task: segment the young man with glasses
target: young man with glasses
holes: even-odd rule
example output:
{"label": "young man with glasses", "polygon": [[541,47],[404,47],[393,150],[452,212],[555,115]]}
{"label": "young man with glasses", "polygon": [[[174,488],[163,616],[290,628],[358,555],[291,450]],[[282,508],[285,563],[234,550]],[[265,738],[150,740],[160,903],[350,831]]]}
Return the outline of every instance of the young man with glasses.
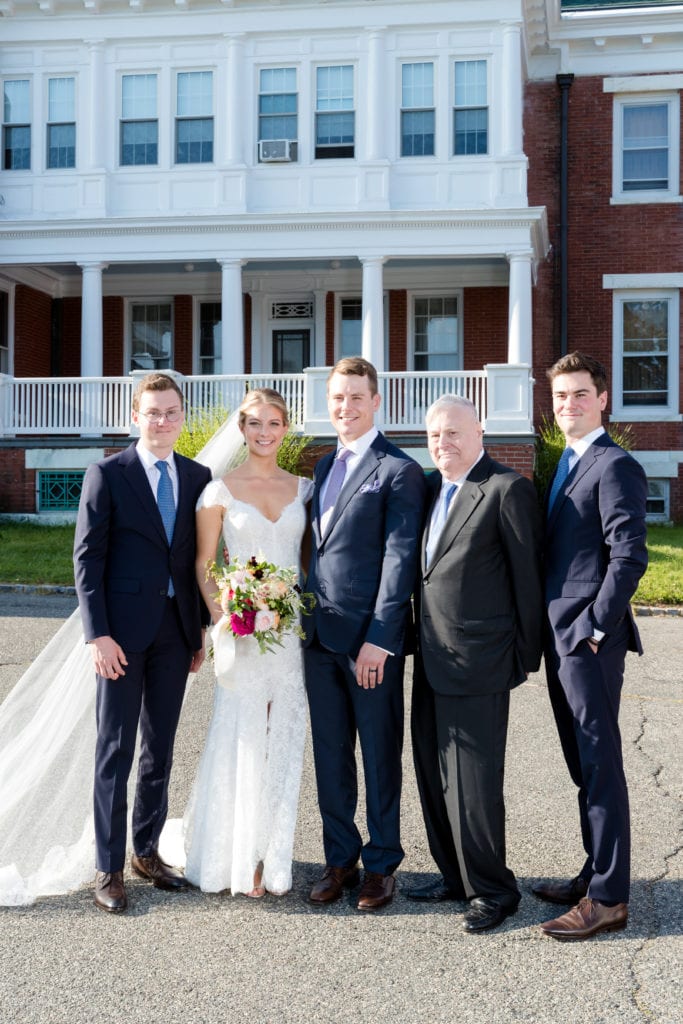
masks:
{"label": "young man with glasses", "polygon": [[173,747],[188,671],[197,671],[204,658],[203,626],[209,622],[195,579],[195,505],[210,476],[208,468],[172,452],[184,422],[183,394],[169,375],[153,372],[140,381],[133,397],[132,421],[140,430],[140,439],[125,450],[89,466],[85,474],[75,536],[74,561],[76,586],[86,641],[91,647],[97,682],[97,734],[94,794],[96,857],[95,904],[104,911],[121,912],[128,906],[123,876],[126,848],[128,782],[140,725],[140,752],[137,784],[132,817],[133,871],[163,890],[177,891],[188,884],[180,872],[162,862],[156,848],[166,816]]}

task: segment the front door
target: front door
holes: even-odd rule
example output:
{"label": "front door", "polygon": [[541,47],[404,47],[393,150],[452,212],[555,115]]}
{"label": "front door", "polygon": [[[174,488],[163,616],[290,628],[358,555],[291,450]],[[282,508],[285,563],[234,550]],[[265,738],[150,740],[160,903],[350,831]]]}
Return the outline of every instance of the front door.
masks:
{"label": "front door", "polygon": [[272,364],[274,373],[302,373],[304,368],[310,365],[310,329],[273,330],[273,359]]}

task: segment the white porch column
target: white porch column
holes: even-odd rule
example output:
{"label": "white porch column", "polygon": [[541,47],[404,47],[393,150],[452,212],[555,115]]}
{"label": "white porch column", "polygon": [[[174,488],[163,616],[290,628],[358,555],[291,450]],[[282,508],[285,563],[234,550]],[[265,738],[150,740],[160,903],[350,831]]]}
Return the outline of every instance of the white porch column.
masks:
{"label": "white porch column", "polygon": [[87,112],[88,130],[87,135],[88,141],[87,166],[89,170],[102,168],[105,164],[106,148],[104,138],[104,131],[107,124],[107,118],[102,116],[102,104],[106,93],[104,71],[104,48],[102,40],[95,40],[88,43],[90,67],[90,88],[87,92],[88,98],[88,108]]}
{"label": "white porch column", "polygon": [[510,22],[503,25],[502,89],[501,120],[502,156],[520,155],[523,151],[522,132],[523,115],[522,102],[521,28],[518,22]]}
{"label": "white porch column", "polygon": [[374,29],[369,31],[368,48],[368,71],[366,105],[366,122],[365,153],[360,155],[361,159],[372,161],[380,160],[385,157],[384,133],[385,105],[383,101],[385,80],[384,71],[384,38],[382,30]]}
{"label": "white porch column", "polygon": [[508,355],[508,362],[514,365],[519,364],[532,365],[532,252],[528,252],[507,254],[510,266],[509,283]]}
{"label": "white porch column", "polygon": [[241,268],[245,261],[237,259],[218,260],[222,270],[221,309],[222,327],[222,374],[243,374],[245,365],[244,356],[244,324]]}
{"label": "white porch column", "polygon": [[100,262],[78,264],[82,270],[81,353],[81,377],[101,377],[103,373],[103,333],[102,310],[102,272],[109,264]]}
{"label": "white porch column", "polygon": [[386,257],[374,256],[370,257],[361,257],[362,271],[362,356],[372,363],[379,373],[384,370],[383,278],[382,267]]}
{"label": "white porch column", "polygon": [[244,102],[244,82],[243,59],[244,49],[243,36],[238,35],[228,37],[227,96],[227,111],[223,122],[226,126],[226,146],[225,161],[227,165],[238,165],[244,162],[243,146]]}

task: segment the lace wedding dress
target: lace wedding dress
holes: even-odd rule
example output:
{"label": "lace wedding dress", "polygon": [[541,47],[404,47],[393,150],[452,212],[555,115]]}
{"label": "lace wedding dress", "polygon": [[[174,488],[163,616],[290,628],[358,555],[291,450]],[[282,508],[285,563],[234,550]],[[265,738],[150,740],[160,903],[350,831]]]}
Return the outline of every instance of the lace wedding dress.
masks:
{"label": "lace wedding dress", "polygon": [[[213,712],[201,761],[182,824],[186,854],[185,874],[190,882],[205,891],[216,892],[229,889],[233,894],[249,892],[254,886],[254,872],[260,861],[263,865],[263,886],[273,893],[284,893],[292,887],[292,853],[300,784],[306,724],[306,705],[301,644],[297,636],[284,636],[283,647],[261,654],[253,636],[235,639],[235,660],[228,677],[216,685]],[[285,507],[276,523],[266,518],[253,506],[233,497],[222,480],[211,481],[200,498],[200,507],[223,506],[223,540],[231,558],[246,562],[254,555],[282,567],[298,566],[306,515],[304,506],[312,489],[311,481],[300,479],[297,497]]]}

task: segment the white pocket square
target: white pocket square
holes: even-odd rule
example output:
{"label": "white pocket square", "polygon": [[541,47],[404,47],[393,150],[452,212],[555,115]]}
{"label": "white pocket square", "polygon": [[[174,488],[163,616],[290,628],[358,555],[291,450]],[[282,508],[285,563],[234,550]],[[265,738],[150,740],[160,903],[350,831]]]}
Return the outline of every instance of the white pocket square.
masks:
{"label": "white pocket square", "polygon": [[368,493],[378,493],[381,489],[381,485],[379,479],[375,478],[371,483],[365,483],[359,488],[359,493],[363,494]]}

